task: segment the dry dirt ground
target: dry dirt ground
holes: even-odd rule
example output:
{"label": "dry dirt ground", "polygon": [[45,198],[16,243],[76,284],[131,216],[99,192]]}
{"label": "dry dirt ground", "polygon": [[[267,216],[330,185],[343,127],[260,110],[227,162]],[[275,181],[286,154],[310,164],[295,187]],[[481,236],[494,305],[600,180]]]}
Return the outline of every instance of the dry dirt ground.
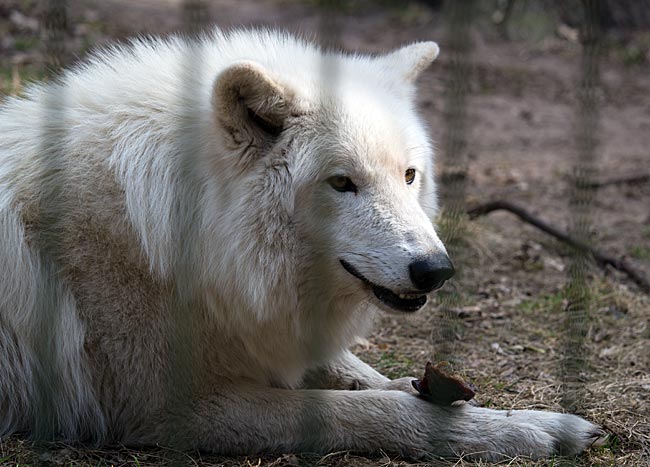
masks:
{"label": "dry dirt ground", "polygon": [[[437,303],[412,316],[380,318],[374,333],[354,349],[365,360],[390,376],[419,375],[426,361],[437,357],[441,348],[441,322],[453,331],[446,345],[457,368],[478,387],[477,402],[490,407],[562,410],[562,363],[566,342],[567,268],[571,258],[565,246],[505,213],[465,222],[465,238],[455,253],[461,277],[447,287],[459,297],[444,321]],[[525,2],[516,10],[510,26],[510,41],[499,37],[489,19],[490,11],[481,11],[474,30],[468,113],[469,164],[467,194],[469,203],[504,198],[519,203],[563,229],[569,225],[569,177],[575,160],[575,111],[580,45],[555,34],[557,23],[537,2]],[[504,464],[518,466],[580,465],[635,466],[650,465],[650,299],[622,274],[592,266],[587,276],[591,297],[583,353],[586,363],[580,375],[584,392],[578,411],[610,431],[610,442],[578,459],[557,459],[535,462],[519,457]],[[638,33],[608,36],[601,65],[603,86],[596,168],[600,177],[650,172],[650,35]],[[336,17],[341,47],[377,53],[417,39],[435,39],[441,44],[441,57],[421,79],[420,105],[439,147],[439,160],[444,161],[445,98],[450,62],[445,54],[447,37],[442,15],[415,2],[354,2]],[[58,444],[37,446],[17,436],[0,441],[1,465],[216,465],[249,466],[311,465],[362,466],[419,465],[379,453],[370,459],[346,452],[321,456],[294,454],[276,458],[221,458],[198,453],[176,453],[166,448],[135,450],[119,447],[103,449]],[[180,0],[107,0],[100,2],[72,1],[67,46],[78,57],[97,44],[135,34],[168,32],[180,26]],[[599,190],[593,198],[591,224],[594,243],[607,252],[625,259],[650,278],[650,183],[608,186]],[[3,93],[19,92],[25,79],[42,76],[42,50],[34,21],[39,12],[32,1],[0,1],[0,88]],[[316,36],[323,28],[315,1],[267,0],[227,0],[209,2],[209,19],[220,26],[273,25]],[[427,465],[471,465],[466,461],[432,460]]]}

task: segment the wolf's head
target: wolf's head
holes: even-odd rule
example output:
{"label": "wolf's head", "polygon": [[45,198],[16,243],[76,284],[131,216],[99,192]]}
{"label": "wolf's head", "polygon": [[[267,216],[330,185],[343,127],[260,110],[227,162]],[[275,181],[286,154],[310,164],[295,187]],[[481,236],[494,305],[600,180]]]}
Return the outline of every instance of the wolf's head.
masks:
{"label": "wolf's head", "polygon": [[[453,274],[453,267],[431,223],[436,207],[432,147],[414,103],[414,80],[438,55],[438,46],[431,41],[407,46],[387,55],[376,57],[345,56],[297,47],[284,54],[270,49],[269,54],[274,60],[236,62],[220,73],[214,84],[213,101],[216,122],[233,162],[231,166],[245,187],[238,196],[249,199],[258,215],[246,228],[256,231],[258,240],[295,268],[293,279],[299,288],[311,289],[310,296],[320,302],[333,300],[347,307],[369,301],[386,310],[412,312],[426,304],[427,294],[441,287]],[[279,268],[277,259],[269,260],[261,250],[247,252],[258,257],[258,267]]]}

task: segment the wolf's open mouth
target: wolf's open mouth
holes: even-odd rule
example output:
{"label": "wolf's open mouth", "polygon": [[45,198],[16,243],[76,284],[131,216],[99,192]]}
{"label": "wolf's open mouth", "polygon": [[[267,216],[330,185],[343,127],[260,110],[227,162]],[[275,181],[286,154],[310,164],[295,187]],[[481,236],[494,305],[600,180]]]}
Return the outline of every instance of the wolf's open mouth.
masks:
{"label": "wolf's open mouth", "polygon": [[350,264],[340,258],[340,261],[345,270],[355,277],[371,287],[375,296],[382,302],[394,309],[405,312],[415,312],[427,303],[427,296],[415,293],[411,294],[397,294],[386,288],[371,282],[362,275]]}

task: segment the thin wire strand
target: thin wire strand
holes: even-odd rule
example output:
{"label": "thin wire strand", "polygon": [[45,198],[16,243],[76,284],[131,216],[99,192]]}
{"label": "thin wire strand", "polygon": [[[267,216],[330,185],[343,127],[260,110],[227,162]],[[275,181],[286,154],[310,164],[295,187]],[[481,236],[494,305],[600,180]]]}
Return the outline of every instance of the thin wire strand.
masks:
{"label": "thin wire strand", "polygon": [[[576,155],[570,188],[569,205],[571,216],[569,234],[579,242],[586,245],[591,245],[591,212],[595,191],[588,183],[595,178],[598,143],[597,136],[599,127],[600,107],[600,79],[599,68],[600,42],[602,34],[600,30],[602,6],[598,0],[584,0],[583,7],[585,16],[582,34],[582,53],[577,93],[575,135]],[[571,251],[566,290],[568,302],[565,317],[565,329],[562,365],[562,396],[561,403],[564,409],[571,412],[578,412],[584,408],[585,384],[587,377],[588,351],[586,341],[592,296],[588,282],[589,256],[587,250],[573,247]]]}
{"label": "thin wire strand", "polygon": [[470,60],[472,47],[471,35],[475,4],[471,1],[445,3],[445,16],[447,21],[446,34],[447,45],[446,54],[449,58],[449,74],[446,81],[442,162],[442,169],[440,180],[444,210],[439,221],[440,235],[451,256],[455,260],[456,276],[453,280],[457,287],[446,287],[438,292],[439,314],[438,327],[432,331],[433,346],[435,351],[434,360],[460,364],[456,341],[461,330],[457,315],[452,311],[463,303],[459,286],[462,279],[462,247],[465,237],[465,211],[469,124],[467,118],[467,102],[472,69]]}

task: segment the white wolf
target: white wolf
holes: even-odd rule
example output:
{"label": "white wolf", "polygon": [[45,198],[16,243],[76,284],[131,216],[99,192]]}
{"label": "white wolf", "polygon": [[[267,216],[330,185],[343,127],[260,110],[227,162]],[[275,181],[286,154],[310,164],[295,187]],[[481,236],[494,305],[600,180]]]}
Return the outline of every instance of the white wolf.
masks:
{"label": "white wolf", "polygon": [[464,454],[487,459],[521,454],[536,457],[579,453],[602,433],[597,427],[577,416],[535,411],[499,411],[471,406],[445,407],[433,405],[408,392],[408,380],[390,381],[347,351],[356,336],[365,333],[376,310],[411,312],[423,307],[427,295],[452,275],[453,269],[430,221],[436,208],[431,142],[415,109],[414,81],[439,53],[434,42],[415,43],[383,56],[372,57],[329,52],[282,33],[264,31],[215,32],[200,39],[142,40],[106,51],[49,84],[32,86],[22,98],[9,98],[0,109],[0,433],[28,432],[35,436],[142,444],[162,443],[226,454],[348,450],[370,453],[382,451],[410,456]]}

